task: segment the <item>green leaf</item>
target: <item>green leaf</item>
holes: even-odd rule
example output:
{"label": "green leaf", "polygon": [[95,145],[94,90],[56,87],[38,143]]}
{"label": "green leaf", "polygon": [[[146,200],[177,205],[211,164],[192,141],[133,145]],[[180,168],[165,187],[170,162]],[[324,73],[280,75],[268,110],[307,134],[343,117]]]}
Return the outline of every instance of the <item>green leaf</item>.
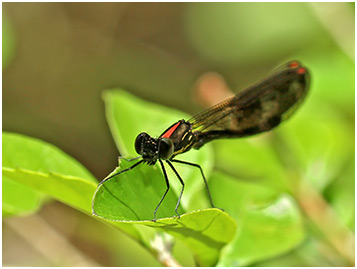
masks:
{"label": "green leaf", "polygon": [[[159,219],[155,222],[151,222],[154,217],[153,213],[166,188],[162,174],[158,167],[151,167],[146,165],[142,165],[110,179],[99,187],[93,199],[93,213],[97,216],[108,220],[142,224],[161,229],[183,240],[195,254],[196,258],[200,265],[205,266],[213,266],[217,261],[221,248],[233,238],[235,227],[235,222],[225,213],[220,210],[214,209],[209,209],[183,214],[180,219],[176,217],[174,209],[178,199],[173,191],[169,191],[157,213]],[[121,159],[121,170],[130,166],[130,162]],[[181,214],[184,212],[180,206],[179,213]]]}
{"label": "green leaf", "polygon": [[[3,173],[3,215],[29,214],[38,210],[44,200],[45,196],[33,189],[13,180],[14,176],[23,175],[18,169],[26,170],[38,173],[47,173],[54,172],[61,173],[65,175],[73,175],[82,176],[93,181],[95,180],[91,174],[72,158],[62,153],[59,149],[49,144],[42,141],[17,134],[7,133],[3,133],[3,169],[8,171]],[[13,172],[8,174],[9,170]]]}
{"label": "green leaf", "polygon": [[[40,172],[36,172],[19,168],[15,169],[3,168],[3,177],[8,178],[17,183],[30,188],[38,192],[45,193],[51,197],[87,214],[91,216],[91,200],[97,184],[79,177],[67,176],[51,172],[47,174]],[[137,239],[141,237],[135,229],[135,227],[119,223],[111,223]]]}
{"label": "green leaf", "polygon": [[[15,207],[19,210],[28,202],[34,210],[38,208],[41,196],[38,191],[45,193],[80,210],[90,212],[90,201],[91,195],[94,191],[96,179],[81,165],[77,161],[70,157],[54,146],[40,140],[13,133],[3,133],[3,175],[6,179],[3,183],[4,193],[6,193],[4,202],[9,206]],[[93,192],[86,192],[89,186]],[[69,180],[73,184],[68,184]],[[81,181],[85,182],[82,185]],[[65,177],[68,181],[64,180]],[[86,200],[86,194],[88,195]]]}
{"label": "green leaf", "polygon": [[21,215],[25,215],[30,214],[37,211],[40,207],[45,197],[44,195],[30,188],[16,182],[3,175],[2,180],[3,195],[2,200],[2,212],[3,216]]}
{"label": "green leaf", "polygon": [[243,139],[229,140],[219,140],[213,142],[216,154],[216,166],[221,170],[227,173],[238,177],[242,179],[248,180],[274,188],[278,191],[287,191],[287,186],[284,168],[281,163],[280,159],[276,155],[270,142],[271,133],[266,133],[255,137]]}
{"label": "green leaf", "polygon": [[[23,213],[37,210],[45,194],[53,198],[92,216],[91,201],[97,185],[95,178],[82,166],[75,160],[54,146],[39,140],[22,135],[10,133],[3,133],[3,163],[2,174],[5,179],[3,182],[3,200],[5,215],[19,213]],[[134,226],[120,223],[112,223],[112,224],[142,242],[142,237],[135,228]]]}
{"label": "green leaf", "polygon": [[18,134],[4,132],[2,137],[3,139],[3,167],[16,169],[19,168],[41,173],[57,173],[63,175],[73,176],[82,178],[95,183],[97,181],[90,172],[74,159],[61,151],[61,150],[54,146],[41,140]]}
{"label": "green leaf", "polygon": [[265,260],[254,264],[255,267],[318,267],[334,267],[338,266],[342,267],[347,267],[349,264],[342,260],[336,262],[336,257],[326,256],[326,253],[321,251],[321,242],[313,237],[308,237],[299,247],[281,256],[270,259]]}
{"label": "green leaf", "polygon": [[[354,154],[354,148],[350,146],[354,144],[354,127],[338,112],[331,110],[330,106],[316,100],[310,100],[288,123],[284,124],[284,128],[279,128],[276,132],[280,137],[280,144],[284,137],[284,144],[280,154],[282,160],[290,158],[292,163],[295,165],[295,169],[299,171],[304,179],[312,183],[316,189],[322,190],[337,177],[342,173],[346,164]],[[354,182],[354,176],[349,178]]]}
{"label": "green leaf", "polygon": [[[154,216],[154,210],[158,204],[166,189],[165,181],[161,172],[158,166],[150,166],[142,164],[135,168],[123,173],[108,180],[97,189],[93,199],[93,210],[95,214],[103,218],[111,220],[126,221],[153,220]],[[157,218],[170,217],[175,215],[174,209],[178,198],[171,189],[167,194],[157,213]],[[121,158],[120,169],[115,170],[114,173],[129,167],[133,164]],[[181,207],[179,207],[179,213],[184,213]],[[134,163],[139,161],[132,161]]]}
{"label": "green leaf", "polygon": [[206,209],[188,213],[181,216],[181,218],[177,218],[161,219],[156,222],[146,222],[145,224],[152,227],[157,227],[183,240],[191,249],[195,254],[197,262],[201,266],[214,266],[217,262],[220,251],[227,243],[231,241],[236,231],[236,225],[233,219],[226,213],[219,209],[213,208],[211,209]]}
{"label": "green leaf", "polygon": [[213,192],[213,198],[216,202],[218,206],[224,208],[239,224],[239,228],[234,239],[224,250],[219,261],[218,266],[246,266],[255,262],[276,256],[288,251],[297,246],[301,243],[305,236],[302,218],[296,205],[290,196],[278,192],[271,188],[267,188],[259,184],[250,183],[238,180],[223,173],[214,173],[211,178],[210,183],[210,187]]}
{"label": "green leaf", "polygon": [[355,226],[355,180],[354,182],[355,174],[355,160],[354,155],[351,160],[347,163],[342,172],[328,187],[325,192],[325,194],[336,212],[339,216],[340,220],[354,232]]}
{"label": "green leaf", "polygon": [[160,219],[155,222],[151,221],[128,221],[128,223],[136,223],[160,229],[180,239],[185,242],[195,255],[197,261],[200,266],[214,266],[217,262],[221,250],[227,243],[231,241],[236,230],[236,225],[233,219],[226,213],[218,209],[206,209],[184,214],[179,218],[175,217],[171,218],[164,218]]}
{"label": "green leaf", "polygon": [[59,201],[69,205],[83,212],[87,213],[91,213],[91,199],[95,189],[96,184],[82,178],[70,176],[67,176],[51,172],[52,173],[45,173],[18,168],[14,169],[3,168],[3,176],[7,177],[16,182],[47,194]]}

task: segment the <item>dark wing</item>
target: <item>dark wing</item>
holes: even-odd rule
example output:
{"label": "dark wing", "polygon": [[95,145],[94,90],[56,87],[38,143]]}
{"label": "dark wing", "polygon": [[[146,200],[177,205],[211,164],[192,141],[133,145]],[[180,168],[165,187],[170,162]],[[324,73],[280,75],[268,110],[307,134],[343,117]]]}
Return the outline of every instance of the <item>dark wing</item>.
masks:
{"label": "dark wing", "polygon": [[209,141],[220,138],[231,137],[242,137],[255,134],[269,130],[278,125],[281,121],[285,120],[295,111],[306,95],[309,85],[309,74],[306,68],[302,67],[299,62],[293,61],[281,67],[269,77],[232,97],[200,113],[189,120],[193,128],[198,134],[198,138],[194,147],[198,148]]}

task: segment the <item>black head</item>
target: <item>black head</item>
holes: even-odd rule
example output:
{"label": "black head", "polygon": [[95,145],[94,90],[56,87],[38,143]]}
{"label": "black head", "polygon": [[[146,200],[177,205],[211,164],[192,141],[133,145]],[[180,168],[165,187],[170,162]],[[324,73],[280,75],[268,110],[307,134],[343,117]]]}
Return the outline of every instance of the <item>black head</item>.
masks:
{"label": "black head", "polygon": [[170,138],[162,138],[156,139],[151,137],[147,133],[143,132],[138,135],[135,141],[135,149],[137,153],[141,155],[146,162],[150,164],[154,164],[158,159],[165,159],[163,160],[169,159],[173,155],[174,149],[174,144]]}
{"label": "black head", "polygon": [[145,161],[149,162],[154,164],[157,159],[161,159],[165,160],[170,159],[174,151],[174,145],[171,139],[165,137],[157,139],[153,138],[146,133],[141,133],[136,137],[135,144],[135,148],[136,152],[142,156]]}

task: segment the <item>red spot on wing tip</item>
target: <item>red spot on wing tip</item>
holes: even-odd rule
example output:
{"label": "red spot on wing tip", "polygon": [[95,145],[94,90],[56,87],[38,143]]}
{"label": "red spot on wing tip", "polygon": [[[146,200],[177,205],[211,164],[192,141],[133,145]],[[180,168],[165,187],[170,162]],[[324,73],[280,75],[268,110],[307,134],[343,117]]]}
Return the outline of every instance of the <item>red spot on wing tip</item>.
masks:
{"label": "red spot on wing tip", "polygon": [[168,131],[161,136],[161,138],[170,138],[170,137],[174,131],[175,131],[178,126],[179,126],[180,122],[177,122],[176,124],[171,127]]}
{"label": "red spot on wing tip", "polygon": [[301,67],[301,69],[300,67],[297,71],[297,74],[305,74],[306,73],[306,69]]}
{"label": "red spot on wing tip", "polygon": [[294,61],[290,63],[289,62],[289,67],[292,68],[296,68],[300,66],[299,62],[295,61]]}

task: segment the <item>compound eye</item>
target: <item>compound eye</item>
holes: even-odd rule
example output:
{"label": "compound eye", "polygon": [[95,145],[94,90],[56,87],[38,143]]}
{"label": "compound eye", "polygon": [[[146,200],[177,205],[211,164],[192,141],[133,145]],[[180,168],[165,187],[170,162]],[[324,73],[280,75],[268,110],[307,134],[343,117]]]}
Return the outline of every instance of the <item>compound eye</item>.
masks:
{"label": "compound eye", "polygon": [[136,138],[135,143],[135,149],[138,154],[142,155],[143,153],[143,145],[144,141],[148,139],[149,135],[147,133],[143,132],[144,133],[140,133]]}
{"label": "compound eye", "polygon": [[172,140],[168,138],[161,138],[159,141],[159,147],[158,145],[159,154],[159,158],[162,159],[169,159],[172,155],[174,151],[174,146]]}

